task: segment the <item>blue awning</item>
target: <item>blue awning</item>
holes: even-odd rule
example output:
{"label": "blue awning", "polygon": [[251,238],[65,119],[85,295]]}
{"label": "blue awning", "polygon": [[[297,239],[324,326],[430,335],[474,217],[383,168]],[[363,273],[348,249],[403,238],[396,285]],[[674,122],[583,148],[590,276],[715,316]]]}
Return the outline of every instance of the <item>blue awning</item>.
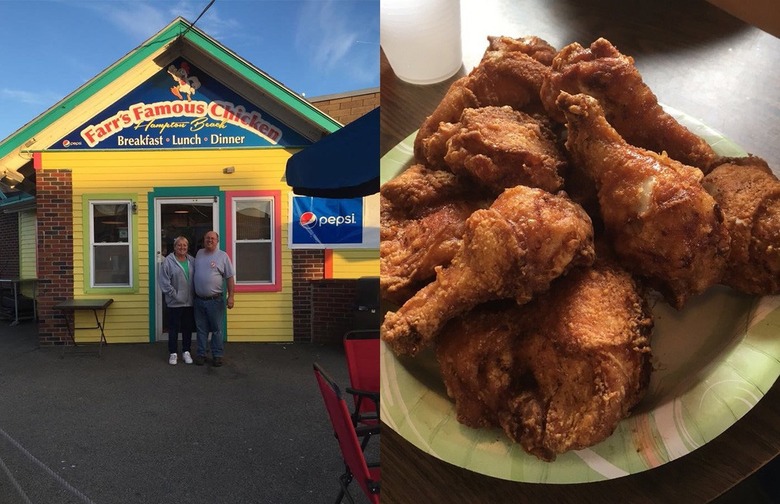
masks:
{"label": "blue awning", "polygon": [[373,110],[292,156],[287,162],[285,177],[288,185],[293,188],[293,193],[308,196],[336,198],[351,198],[365,196],[379,192],[379,106]]}

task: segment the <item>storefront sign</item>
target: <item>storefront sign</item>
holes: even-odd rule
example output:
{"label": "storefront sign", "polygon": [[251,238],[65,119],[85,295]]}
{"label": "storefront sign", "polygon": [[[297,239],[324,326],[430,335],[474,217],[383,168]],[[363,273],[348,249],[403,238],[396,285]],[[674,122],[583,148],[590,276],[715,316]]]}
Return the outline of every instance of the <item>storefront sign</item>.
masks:
{"label": "storefront sign", "polygon": [[52,149],[139,149],[208,148],[281,146],[288,147],[309,145],[311,142],[275,118],[260,110],[202,71],[183,60],[179,59],[102,112],[53,145]]}
{"label": "storefront sign", "polygon": [[291,203],[291,220],[289,228],[289,248],[335,248],[352,247],[363,243],[363,198],[347,199],[339,199],[293,196]]}

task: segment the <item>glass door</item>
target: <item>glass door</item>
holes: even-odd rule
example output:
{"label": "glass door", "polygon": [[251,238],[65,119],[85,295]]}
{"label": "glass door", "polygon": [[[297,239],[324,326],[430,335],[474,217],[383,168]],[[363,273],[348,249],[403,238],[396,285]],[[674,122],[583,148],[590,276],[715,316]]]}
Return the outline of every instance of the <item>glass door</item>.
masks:
{"label": "glass door", "polygon": [[216,197],[202,197],[182,198],[155,198],[155,254],[156,258],[154,276],[152,280],[156,290],[156,320],[155,329],[156,340],[167,340],[167,308],[157,282],[160,264],[169,253],[173,253],[173,242],[179,235],[187,238],[189,242],[189,253],[195,257],[197,250],[203,247],[203,237],[210,230],[218,230],[218,203]]}

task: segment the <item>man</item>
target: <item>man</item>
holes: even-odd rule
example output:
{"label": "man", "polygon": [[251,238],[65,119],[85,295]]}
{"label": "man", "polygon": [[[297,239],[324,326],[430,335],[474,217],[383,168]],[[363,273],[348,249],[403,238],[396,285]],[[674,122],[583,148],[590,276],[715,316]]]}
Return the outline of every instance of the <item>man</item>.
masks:
{"label": "man", "polygon": [[[197,354],[195,360],[195,365],[203,365],[205,361],[209,332],[211,332],[211,345],[212,363],[215,368],[221,366],[224,348],[224,331],[222,325],[224,319],[225,307],[232,309],[234,305],[234,295],[235,283],[233,266],[226,252],[218,249],[219,237],[215,231],[208,231],[204,237],[204,247],[197,252],[194,263],[194,284],[195,292],[194,309],[197,338]],[[224,299],[223,284],[227,284],[227,300]]]}

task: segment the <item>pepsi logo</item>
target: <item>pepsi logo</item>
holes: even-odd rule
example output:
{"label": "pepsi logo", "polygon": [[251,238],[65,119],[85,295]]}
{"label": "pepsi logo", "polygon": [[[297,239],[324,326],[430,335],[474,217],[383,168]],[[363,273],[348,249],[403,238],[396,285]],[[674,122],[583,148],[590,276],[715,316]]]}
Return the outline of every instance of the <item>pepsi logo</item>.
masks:
{"label": "pepsi logo", "polygon": [[69,147],[71,143],[68,139],[64,139],[62,143],[63,147]]}
{"label": "pepsi logo", "polygon": [[317,217],[314,213],[310,211],[306,211],[301,214],[299,221],[300,225],[305,228],[309,229],[313,227],[317,222]]}

